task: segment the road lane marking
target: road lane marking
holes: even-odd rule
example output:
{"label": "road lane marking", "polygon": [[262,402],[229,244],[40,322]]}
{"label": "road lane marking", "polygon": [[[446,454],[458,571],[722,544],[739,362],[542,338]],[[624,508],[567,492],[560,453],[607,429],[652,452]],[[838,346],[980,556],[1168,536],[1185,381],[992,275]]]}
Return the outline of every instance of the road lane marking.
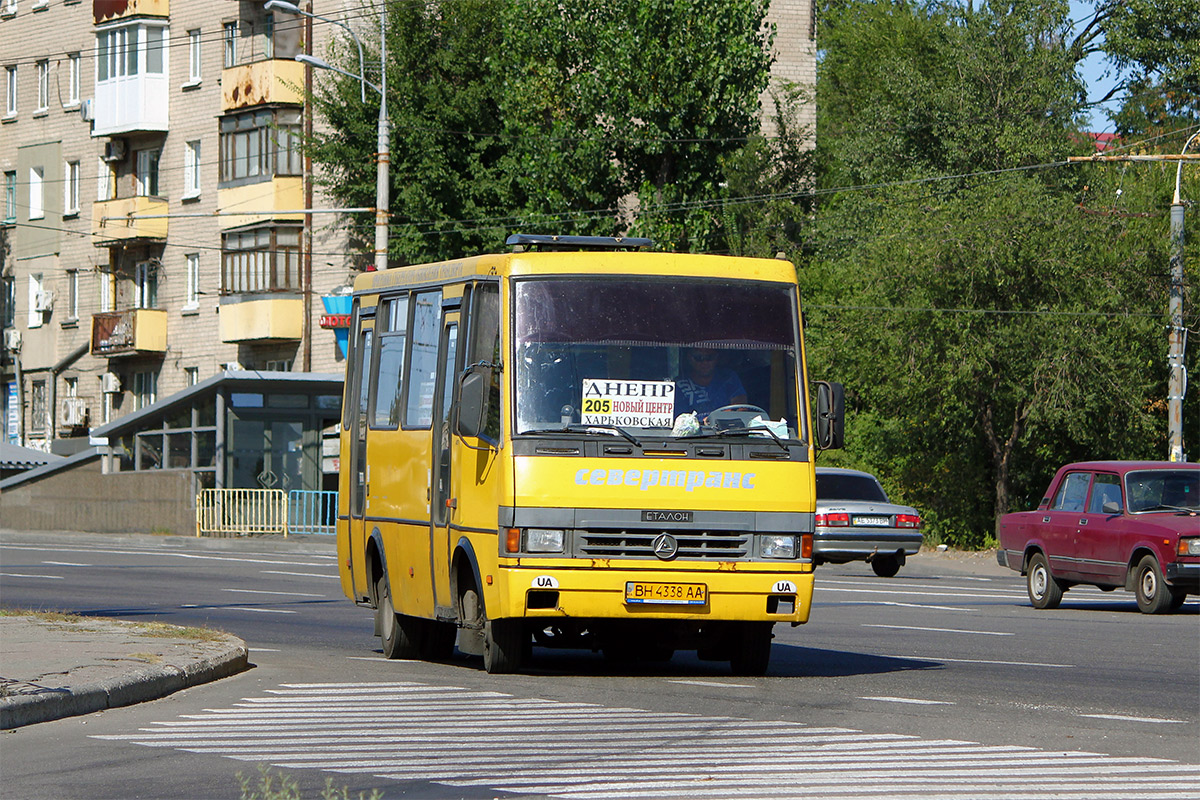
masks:
{"label": "road lane marking", "polygon": [[755,685],[731,683],[714,681],[688,680],[670,680],[667,682],[677,684],[703,686],[723,688],[755,688]]}
{"label": "road lane marking", "polygon": [[171,550],[157,550],[153,551],[113,548],[85,547],[63,547],[7,544],[9,543],[0,543],[0,549],[9,549],[38,552],[131,555],[217,561],[289,566],[328,567],[329,563],[314,563],[310,561],[296,561],[265,558],[252,558],[248,556],[222,556],[194,553],[188,553]]}
{"label": "road lane marking", "polygon": [[203,604],[182,604],[179,608],[196,609],[201,609],[219,611],[223,610],[238,611],[245,611],[263,613],[294,614],[298,612],[290,610],[232,606]]}
{"label": "road lane marking", "polygon": [[269,574],[304,577],[336,580],[340,580],[340,575],[316,574],[291,572],[272,570],[262,570],[262,574]]}
{"label": "road lane marking", "polygon": [[283,596],[325,598],[326,595],[315,593],[289,592],[258,590],[234,588],[226,588],[221,591],[238,593],[259,594]]}
{"label": "road lane marking", "polygon": [[51,565],[75,567],[89,567],[93,565],[89,564],[72,562],[47,561],[43,561],[42,564]]}
{"label": "road lane marking", "polygon": [[[370,684],[295,684],[238,700],[226,707],[175,717],[123,733],[95,735],[91,738],[299,769],[369,775],[384,779],[428,782],[445,794],[516,794],[574,800],[621,798],[667,798],[805,800],[824,798],[1031,800],[1049,796],[1069,798],[1194,798],[1194,787],[1200,784],[1200,766],[1158,758],[1110,756],[1102,753],[1039,749],[1014,743],[989,745],[953,739],[924,739],[913,735],[805,725],[793,722],[574,703],[415,682]],[[937,705],[940,701],[884,697],[867,699]]]}
{"label": "road lane marking", "polygon": [[884,605],[889,606],[935,610],[970,612],[976,611],[977,609],[949,606],[930,605],[881,600],[879,601],[850,601],[839,605],[846,606],[856,605],[873,606]]}
{"label": "road lane marking", "polygon": [[862,700],[920,705],[955,705],[954,702],[909,698],[882,696],[865,696],[858,698]]}
{"label": "road lane marking", "polygon": [[1080,717],[1109,720],[1149,723],[1186,724],[1187,721],[1183,720],[1161,718],[1132,716],[1111,714],[1079,714]]}
{"label": "road lane marking", "polygon": [[64,576],[36,574],[11,573],[0,573],[0,577],[21,578],[48,579],[64,579]]}
{"label": "road lane marking", "polygon": [[923,631],[928,632],[939,632],[984,635],[999,636],[1013,636],[1016,634],[1009,632],[981,631],[973,630],[951,629],[928,627],[895,625],[872,623],[863,623],[862,627]]}

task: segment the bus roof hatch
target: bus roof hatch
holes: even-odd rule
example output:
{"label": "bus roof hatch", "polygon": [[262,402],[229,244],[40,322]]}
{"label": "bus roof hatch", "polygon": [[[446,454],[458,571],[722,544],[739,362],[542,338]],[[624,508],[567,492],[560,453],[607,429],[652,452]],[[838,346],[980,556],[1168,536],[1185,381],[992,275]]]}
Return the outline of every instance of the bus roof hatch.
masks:
{"label": "bus roof hatch", "polygon": [[654,241],[647,238],[589,236],[572,235],[513,234],[506,239],[506,244],[513,247],[514,252],[521,252],[527,249],[537,249],[545,251],[603,250],[648,248],[654,246]]}

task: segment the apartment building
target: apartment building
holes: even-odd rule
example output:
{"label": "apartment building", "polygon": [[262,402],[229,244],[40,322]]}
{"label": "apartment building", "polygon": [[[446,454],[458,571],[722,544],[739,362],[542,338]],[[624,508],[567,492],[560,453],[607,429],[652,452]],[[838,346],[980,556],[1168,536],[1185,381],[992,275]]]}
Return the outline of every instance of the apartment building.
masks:
{"label": "apartment building", "polygon": [[[65,455],[88,446],[88,432],[228,370],[340,373],[343,359],[333,326],[344,322],[325,311],[371,257],[352,250],[330,214],[305,215],[305,208],[328,209],[334,204],[315,189],[309,196],[300,145],[305,119],[305,67],[292,57],[309,49],[320,57],[340,27],[284,12],[265,10],[262,0],[0,0],[0,70],[5,94],[0,116],[0,167],[4,193],[0,210],[0,320],[4,333],[0,371],[3,441]],[[315,0],[304,8],[371,33],[376,19],[358,0]]]}

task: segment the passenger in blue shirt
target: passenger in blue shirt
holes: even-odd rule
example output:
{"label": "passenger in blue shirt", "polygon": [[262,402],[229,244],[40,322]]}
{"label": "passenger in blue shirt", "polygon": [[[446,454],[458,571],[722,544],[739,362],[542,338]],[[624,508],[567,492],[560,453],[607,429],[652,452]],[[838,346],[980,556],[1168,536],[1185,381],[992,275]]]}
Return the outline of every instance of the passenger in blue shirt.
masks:
{"label": "passenger in blue shirt", "polygon": [[737,374],[731,370],[718,366],[716,351],[708,348],[696,348],[689,350],[684,360],[685,375],[675,379],[675,415],[694,411],[702,419],[713,410],[726,406],[747,403],[747,393]]}

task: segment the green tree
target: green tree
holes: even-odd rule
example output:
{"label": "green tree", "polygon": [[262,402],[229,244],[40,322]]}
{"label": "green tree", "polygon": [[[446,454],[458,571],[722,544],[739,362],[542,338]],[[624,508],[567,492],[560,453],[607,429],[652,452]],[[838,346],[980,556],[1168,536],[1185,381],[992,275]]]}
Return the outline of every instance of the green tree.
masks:
{"label": "green tree", "polygon": [[[822,199],[801,270],[814,371],[847,382],[855,415],[846,461],[876,468],[899,496],[926,510],[934,534],[961,544],[982,545],[996,515],[1038,497],[1052,468],[1075,457],[1146,457],[1162,452],[1165,424],[1158,402],[1165,394],[1162,328],[1166,300],[1164,208],[1152,203],[1116,211],[1088,206],[1099,194],[1114,197],[1113,172],[1064,166],[1062,156],[1090,149],[1076,127],[1084,96],[1075,71],[1077,55],[1065,40],[1067,3],[1014,2],[975,9],[943,3],[882,3],[836,0],[823,6],[818,77],[818,188]],[[1164,175],[1148,171],[1124,178],[1142,199],[1163,188]]]}

